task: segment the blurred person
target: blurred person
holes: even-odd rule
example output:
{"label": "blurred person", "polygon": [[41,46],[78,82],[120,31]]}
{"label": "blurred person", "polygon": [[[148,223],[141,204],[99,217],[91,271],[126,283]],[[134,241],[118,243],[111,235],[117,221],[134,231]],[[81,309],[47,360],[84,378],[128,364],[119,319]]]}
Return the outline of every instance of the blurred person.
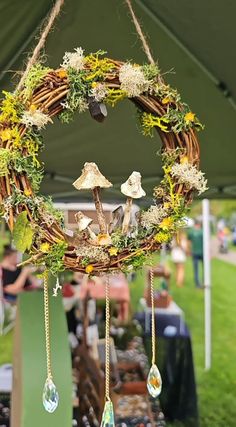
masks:
{"label": "blurred person", "polygon": [[76,311],[78,308],[78,303],[80,294],[80,290],[82,283],[84,279],[84,274],[78,272],[74,272],[71,281],[63,284],[62,294],[63,296],[63,302],[66,313],[67,322],[68,328],[69,333],[76,335],[76,330],[78,322],[76,315]]}
{"label": "blurred person", "polygon": [[175,265],[175,273],[176,283],[178,287],[182,287],[184,283],[185,275],[185,270],[186,256],[188,248],[188,243],[185,232],[179,232],[177,236],[173,241],[173,244],[171,252],[171,256],[172,260]]}
{"label": "blurred person", "polygon": [[227,253],[228,251],[228,239],[229,231],[227,227],[223,227],[225,228],[219,230],[217,235],[219,244],[219,252],[222,253]]}
{"label": "blurred person", "polygon": [[202,287],[201,282],[199,276],[199,267],[201,263],[203,269],[203,234],[202,225],[200,221],[196,220],[194,226],[189,232],[187,237],[191,245],[191,253],[193,261],[194,277],[195,284],[196,288],[200,288]]}
{"label": "blurred person", "polygon": [[234,226],[232,232],[232,243],[235,247],[236,245],[236,226]]}
{"label": "blurred person", "polygon": [[3,289],[3,297],[6,301],[15,303],[18,294],[25,290],[28,290],[37,287],[37,280],[31,275],[35,271],[35,267],[28,266],[23,268],[17,267],[18,261],[17,251],[9,245],[5,245],[3,253],[3,258],[0,267],[1,280]]}

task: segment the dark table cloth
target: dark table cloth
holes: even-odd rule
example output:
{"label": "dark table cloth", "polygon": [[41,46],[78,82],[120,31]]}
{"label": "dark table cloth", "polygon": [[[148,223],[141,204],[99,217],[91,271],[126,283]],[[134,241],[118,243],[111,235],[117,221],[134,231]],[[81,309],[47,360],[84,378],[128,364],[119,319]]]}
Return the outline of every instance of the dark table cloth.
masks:
{"label": "dark table cloth", "polygon": [[[180,330],[180,323],[176,316],[161,314],[156,315],[157,342],[156,344],[157,364],[162,376],[163,388],[160,397],[161,406],[167,420],[172,421],[179,420],[187,427],[199,427],[197,397],[191,339],[188,329],[185,324]],[[134,316],[143,327],[145,348],[151,362],[151,341],[150,326],[147,333],[147,318],[145,326],[145,313],[139,313]],[[170,325],[176,327],[176,334],[170,337],[165,335],[165,328]]]}

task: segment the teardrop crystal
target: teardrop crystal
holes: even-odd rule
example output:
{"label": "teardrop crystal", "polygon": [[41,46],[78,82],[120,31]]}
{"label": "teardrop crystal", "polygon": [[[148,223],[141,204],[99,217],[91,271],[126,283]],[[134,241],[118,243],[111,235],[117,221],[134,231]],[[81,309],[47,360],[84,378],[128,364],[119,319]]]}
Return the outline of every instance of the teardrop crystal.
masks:
{"label": "teardrop crystal", "polygon": [[147,388],[150,395],[155,398],[156,397],[161,393],[162,385],[162,381],[160,373],[156,365],[154,364],[153,364],[149,372],[148,378],[147,381]]}
{"label": "teardrop crystal", "polygon": [[105,404],[103,412],[101,426],[99,427],[115,427],[114,416],[113,405],[112,401],[108,400]]}
{"label": "teardrop crystal", "polygon": [[58,405],[59,401],[59,396],[55,385],[52,380],[50,378],[46,380],[43,391],[43,397],[42,395],[43,401],[43,405],[46,411],[50,413],[54,412],[56,409]]}

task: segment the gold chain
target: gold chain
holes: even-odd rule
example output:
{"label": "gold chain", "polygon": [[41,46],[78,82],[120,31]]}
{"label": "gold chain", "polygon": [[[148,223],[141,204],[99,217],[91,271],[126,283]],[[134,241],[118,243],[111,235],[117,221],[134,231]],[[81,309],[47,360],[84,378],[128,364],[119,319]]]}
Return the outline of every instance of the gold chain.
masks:
{"label": "gold chain", "polygon": [[151,265],[150,272],[150,284],[151,302],[151,325],[152,343],[152,365],[155,364],[156,358],[156,344],[155,325],[155,317],[154,298],[154,273],[153,268]]}
{"label": "gold chain", "polygon": [[46,350],[47,370],[47,379],[52,379],[51,364],[51,359],[50,338],[50,327],[49,310],[49,306],[48,285],[48,270],[45,270],[43,274],[44,284],[44,312],[45,332]]}
{"label": "gold chain", "polygon": [[105,329],[105,399],[110,402],[110,310],[109,289],[109,276],[106,276],[105,289],[106,310]]}

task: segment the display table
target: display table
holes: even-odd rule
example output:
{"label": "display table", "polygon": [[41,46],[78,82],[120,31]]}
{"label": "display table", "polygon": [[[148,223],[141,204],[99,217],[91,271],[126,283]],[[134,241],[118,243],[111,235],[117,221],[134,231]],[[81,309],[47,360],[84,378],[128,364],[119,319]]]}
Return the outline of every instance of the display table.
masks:
{"label": "display table", "polygon": [[[183,311],[175,304],[166,309],[155,309],[155,317],[157,329],[157,363],[160,370],[163,382],[163,389],[160,397],[161,407],[167,420],[173,421],[177,420],[182,422],[187,427],[199,427],[196,386],[192,351],[191,338],[188,329],[183,319]],[[149,321],[151,321],[150,312],[148,308],[147,312],[137,313],[135,317],[143,327],[145,349],[151,362],[151,331]],[[165,336],[166,326],[175,326],[176,335],[171,336]]]}
{"label": "display table", "polygon": [[[184,317],[184,313],[182,309],[173,301],[172,300],[167,308],[155,308],[155,313],[157,317],[157,330],[160,334],[158,323],[159,323],[159,315],[160,317],[161,315],[162,319],[160,326],[165,327],[171,326],[175,326],[180,334],[184,333],[185,328]],[[151,309],[150,307],[146,307],[144,313],[145,311],[145,333],[150,333],[151,323]],[[171,315],[171,324],[169,324],[169,321]]]}

